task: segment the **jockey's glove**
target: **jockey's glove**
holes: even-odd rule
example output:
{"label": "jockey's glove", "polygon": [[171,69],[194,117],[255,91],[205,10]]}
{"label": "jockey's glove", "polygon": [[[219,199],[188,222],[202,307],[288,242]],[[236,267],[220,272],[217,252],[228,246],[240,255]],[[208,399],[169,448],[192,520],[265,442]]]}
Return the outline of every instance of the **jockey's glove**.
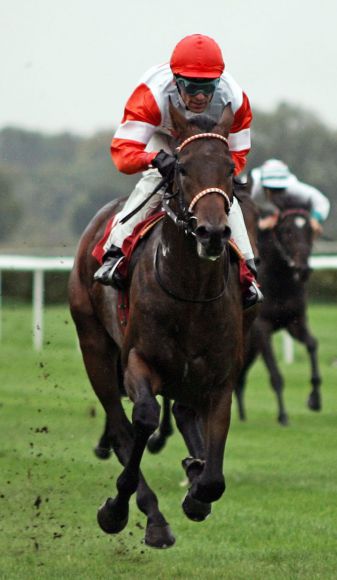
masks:
{"label": "jockey's glove", "polygon": [[172,176],[173,178],[173,173],[175,166],[176,162],[176,158],[172,155],[168,153],[161,149],[156,156],[152,161],[152,166],[158,169],[158,170],[162,176],[168,178]]}

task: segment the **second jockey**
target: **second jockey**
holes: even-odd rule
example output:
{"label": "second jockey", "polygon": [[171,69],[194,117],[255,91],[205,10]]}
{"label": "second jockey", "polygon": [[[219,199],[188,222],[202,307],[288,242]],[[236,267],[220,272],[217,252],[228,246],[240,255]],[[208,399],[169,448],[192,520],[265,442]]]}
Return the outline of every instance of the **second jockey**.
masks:
{"label": "second jockey", "polygon": [[[235,166],[235,175],[239,174],[245,167],[247,155],[250,149],[250,127],[252,115],[248,98],[226,69],[220,47],[212,38],[199,34],[193,34],[182,39],[174,49],[170,62],[156,66],[147,71],[126,103],[123,119],[112,140],[111,147],[112,158],[119,171],[128,174],[143,172],[141,178],[130,195],[123,208],[117,215],[104,248],[103,264],[95,274],[94,279],[102,284],[120,287],[117,267],[123,258],[121,249],[124,239],[131,234],[136,225],[150,215],[160,202],[160,192],[156,194],[134,215],[123,224],[120,220],[138,207],[149,195],[163,178],[171,174],[176,160],[173,154],[175,146],[172,134],[173,129],[169,111],[169,100],[186,118],[205,113],[216,122],[221,116],[226,105],[230,102],[234,116],[229,137],[229,147]],[[228,223],[232,232],[232,237],[241,251],[251,272],[256,273],[253,253],[239,203],[234,196],[229,216]],[[243,305],[247,308],[262,300],[262,295],[254,280],[244,294]]]}

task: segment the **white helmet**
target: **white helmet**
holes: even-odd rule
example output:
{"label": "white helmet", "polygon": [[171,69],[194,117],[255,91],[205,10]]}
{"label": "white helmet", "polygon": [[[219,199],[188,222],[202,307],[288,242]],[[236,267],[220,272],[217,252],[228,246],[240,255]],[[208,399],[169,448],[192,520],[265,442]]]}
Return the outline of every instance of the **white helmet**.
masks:
{"label": "white helmet", "polygon": [[276,159],[269,159],[262,165],[261,170],[261,182],[262,186],[272,189],[281,189],[289,187],[290,176],[290,172],[287,165],[281,161]]}

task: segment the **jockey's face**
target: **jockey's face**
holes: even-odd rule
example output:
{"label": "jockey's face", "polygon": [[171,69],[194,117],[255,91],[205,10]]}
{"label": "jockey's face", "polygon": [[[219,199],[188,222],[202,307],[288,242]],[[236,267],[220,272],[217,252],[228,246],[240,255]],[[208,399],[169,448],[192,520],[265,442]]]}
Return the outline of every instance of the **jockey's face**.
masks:
{"label": "jockey's face", "polygon": [[187,109],[194,113],[200,113],[204,112],[210,102],[212,98],[213,94],[206,95],[201,92],[194,95],[188,95],[182,88],[180,91],[181,97]]}
{"label": "jockey's face", "polygon": [[189,78],[177,76],[175,78],[178,90],[187,109],[195,113],[203,113],[211,100],[216,89],[220,82],[220,78],[208,79]]}

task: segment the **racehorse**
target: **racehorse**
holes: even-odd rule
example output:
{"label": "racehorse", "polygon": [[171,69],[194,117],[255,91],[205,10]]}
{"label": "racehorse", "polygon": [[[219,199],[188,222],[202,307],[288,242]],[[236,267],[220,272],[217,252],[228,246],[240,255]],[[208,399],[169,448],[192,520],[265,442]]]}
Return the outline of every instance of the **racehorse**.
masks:
{"label": "racehorse", "polygon": [[[175,539],[166,520],[159,510],[157,498],[146,482],[140,470],[141,459],[148,440],[158,426],[160,409],[156,396],[161,395],[174,401],[178,423],[191,457],[183,463],[191,484],[182,505],[185,515],[195,521],[202,521],[210,514],[212,503],[221,497],[225,489],[223,470],[224,450],[230,422],[232,391],[242,364],[245,324],[242,306],[238,261],[232,257],[229,247],[230,229],[227,222],[233,195],[233,177],[234,165],[229,152],[228,137],[233,118],[230,105],[226,107],[218,124],[203,116],[187,119],[170,104],[170,113],[178,146],[176,150],[177,161],[172,187],[164,197],[165,218],[153,230],[141,251],[131,276],[129,298],[129,319],[125,328],[121,327],[117,314],[117,291],[92,281],[97,264],[92,256],[92,250],[101,236],[115,206],[110,204],[99,212],[90,223],[80,241],[69,283],[69,297],[71,312],[76,326],[86,370],[94,390],[106,413],[110,441],[123,469],[116,482],[117,496],[108,499],[98,512],[98,524],[106,533],[118,533],[127,525],[130,497],[137,491],[137,505],[147,517],[145,543],[153,547],[167,547],[173,545]],[[118,376],[122,375],[124,389],[133,403],[132,423],[123,411]]]}
{"label": "racehorse", "polygon": [[280,211],[277,224],[272,230],[260,231],[258,237],[260,264],[258,278],[264,294],[264,301],[252,326],[246,350],[244,363],[235,392],[238,403],[239,416],[243,421],[246,416],[243,399],[247,373],[260,352],[270,376],[270,383],[276,394],[278,409],[278,422],[287,426],[288,418],[283,398],[283,390],[284,380],[279,370],[272,345],[272,334],[281,329],[287,330],[292,337],[305,345],[309,355],[311,367],[311,382],[312,388],[308,400],[308,405],[311,410],[317,411],[321,410],[320,378],[317,355],[317,341],[309,332],[307,320],[307,282],[310,274],[309,259],[312,250],[313,236],[310,220],[310,203],[306,203],[296,197],[281,193],[273,196],[273,200]]}

